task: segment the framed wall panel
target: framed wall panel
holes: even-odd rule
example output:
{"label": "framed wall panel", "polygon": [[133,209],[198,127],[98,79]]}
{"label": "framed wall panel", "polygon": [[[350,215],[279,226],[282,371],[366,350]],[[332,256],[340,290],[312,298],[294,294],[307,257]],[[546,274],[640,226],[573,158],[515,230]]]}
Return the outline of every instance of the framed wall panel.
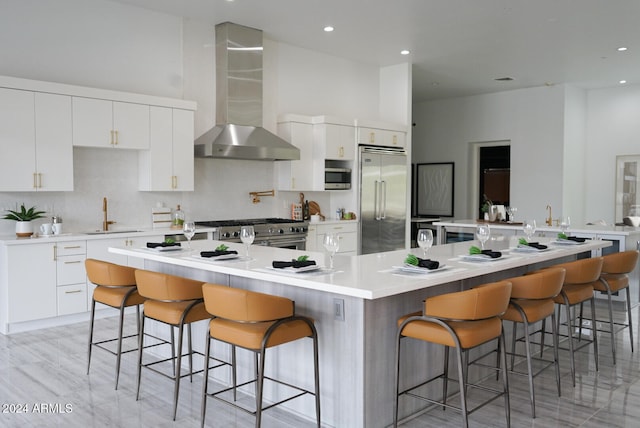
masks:
{"label": "framed wall panel", "polygon": [[428,216],[441,217],[454,217],[454,162],[447,162],[445,163],[422,163],[416,165],[416,212],[417,216],[428,217]]}

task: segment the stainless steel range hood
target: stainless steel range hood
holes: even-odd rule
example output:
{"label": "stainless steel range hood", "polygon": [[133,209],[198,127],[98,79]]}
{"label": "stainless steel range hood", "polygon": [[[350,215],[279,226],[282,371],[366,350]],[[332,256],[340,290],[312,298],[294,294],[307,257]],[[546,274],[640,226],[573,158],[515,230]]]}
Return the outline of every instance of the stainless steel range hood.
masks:
{"label": "stainless steel range hood", "polygon": [[263,47],[261,30],[226,22],[215,26],[216,48],[216,126],[196,139],[195,144],[195,157],[261,160],[297,160],[301,158],[299,149],[276,135],[262,128],[262,59]]}

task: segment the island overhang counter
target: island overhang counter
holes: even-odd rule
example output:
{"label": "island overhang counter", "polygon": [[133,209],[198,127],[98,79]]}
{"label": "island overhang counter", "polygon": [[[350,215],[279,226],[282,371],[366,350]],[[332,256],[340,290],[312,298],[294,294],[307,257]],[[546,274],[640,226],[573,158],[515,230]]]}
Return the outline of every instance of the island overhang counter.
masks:
{"label": "island overhang counter", "polygon": [[[444,269],[425,274],[414,274],[398,270],[409,252],[422,256],[419,249],[396,251],[349,257],[335,256],[333,272],[292,273],[271,269],[273,260],[290,260],[303,254],[325,266],[325,254],[257,246],[251,247],[250,258],[242,257],[235,260],[211,261],[199,257],[200,251],[211,250],[221,243],[214,241],[191,242],[192,250],[161,252],[146,249],[110,248],[111,252],[144,259],[144,268],[220,284],[286,297],[296,301],[296,312],[314,318],[319,336],[322,425],[340,427],[383,427],[392,423],[395,338],[397,318],[409,312],[420,310],[422,300],[428,296],[461,290],[480,284],[522,274],[539,268],[574,259],[579,255],[611,245],[608,241],[589,241],[582,245],[552,246],[550,251],[533,254],[523,254],[508,250],[518,244],[514,239],[501,243],[504,251],[501,259],[490,262],[466,262],[459,257],[468,253],[471,242],[435,246],[429,250],[428,257],[445,265]],[[282,376],[294,376],[295,381],[311,388],[312,380],[309,355],[312,347],[307,343],[293,343],[274,350],[275,356],[267,355],[267,366]],[[436,347],[411,344],[416,349],[405,354],[422,356],[403,368],[405,373],[431,373],[429,358],[441,355]],[[305,398],[287,402],[289,411],[314,419],[313,399]],[[206,332],[206,322],[194,325],[194,348],[203,349]],[[408,415],[420,410],[421,403],[401,404],[400,415]],[[253,371],[252,358],[247,358],[239,363],[247,375]],[[243,244],[226,244],[243,255]],[[226,355],[227,349],[219,345],[214,351]]]}

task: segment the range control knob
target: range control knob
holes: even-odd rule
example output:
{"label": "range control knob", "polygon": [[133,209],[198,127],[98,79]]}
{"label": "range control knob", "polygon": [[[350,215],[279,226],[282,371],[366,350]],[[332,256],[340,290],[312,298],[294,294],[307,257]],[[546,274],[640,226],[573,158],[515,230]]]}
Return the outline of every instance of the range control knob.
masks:
{"label": "range control knob", "polygon": [[225,232],[220,235],[225,238],[229,238],[230,237],[230,233],[229,232]]}
{"label": "range control knob", "polygon": [[278,232],[280,234],[284,234],[285,230],[284,232],[284,229],[279,229]]}
{"label": "range control knob", "polygon": [[235,238],[239,237],[239,233],[240,232],[237,231],[233,232],[233,237],[237,237]]}
{"label": "range control knob", "polygon": [[289,230],[290,232],[294,232],[295,230],[295,228],[294,227],[290,227]]}

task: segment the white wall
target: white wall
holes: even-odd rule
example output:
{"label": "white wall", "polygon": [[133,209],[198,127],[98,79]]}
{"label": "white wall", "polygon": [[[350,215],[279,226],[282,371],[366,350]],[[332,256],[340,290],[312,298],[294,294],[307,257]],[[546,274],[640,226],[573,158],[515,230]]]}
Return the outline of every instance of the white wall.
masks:
{"label": "white wall", "polygon": [[617,155],[640,155],[640,85],[630,85],[606,89],[592,90],[587,93],[587,141],[585,161],[587,174],[585,174],[585,210],[588,215],[587,220],[605,219],[609,223],[614,221],[615,211],[615,164]]}
{"label": "white wall", "polygon": [[[195,135],[199,136],[214,124],[215,106],[214,28],[207,24],[104,0],[0,0],[0,53],[0,74],[24,78],[187,99],[197,101]],[[264,198],[261,204],[252,204],[247,192],[273,189],[273,162],[196,159],[195,193],[145,193],[137,191],[137,159],[134,152],[105,151],[98,149],[74,149],[75,191],[48,193],[0,193],[0,208],[14,208],[22,202],[44,208],[63,217],[67,228],[76,230],[100,227],[102,196],[110,199],[111,217],[122,226],[150,226],[150,209],[160,200],[171,206],[181,203],[187,214],[199,219],[288,215],[288,204],[297,200],[297,192],[284,192],[276,198]],[[264,65],[264,127],[274,132],[278,113],[318,114],[379,119],[379,71],[376,67],[302,49],[288,44],[265,40]],[[14,222],[0,221],[0,234],[13,234]],[[306,195],[326,207],[329,203],[326,194]]]}
{"label": "white wall", "polygon": [[471,180],[469,160],[471,143],[511,140],[511,203],[518,208],[518,218],[533,218],[542,223],[545,217],[545,208],[548,203],[559,210],[563,201],[562,179],[564,124],[564,86],[535,88],[414,104],[413,153],[412,159],[414,163],[442,162],[455,162],[455,218],[473,218],[476,207],[470,206],[467,195]]}

